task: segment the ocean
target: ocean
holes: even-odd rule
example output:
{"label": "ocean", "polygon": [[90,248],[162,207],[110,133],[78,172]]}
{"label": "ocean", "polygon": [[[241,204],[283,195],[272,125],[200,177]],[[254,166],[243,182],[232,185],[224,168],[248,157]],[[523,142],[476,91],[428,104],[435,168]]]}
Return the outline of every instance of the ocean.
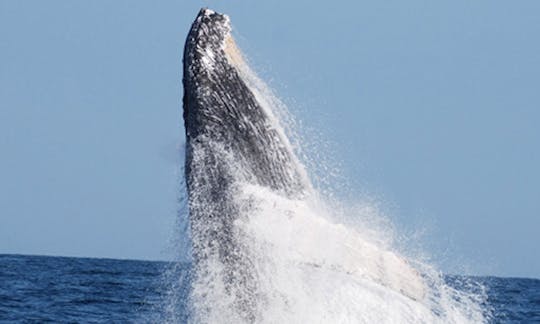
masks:
{"label": "ocean", "polygon": [[[119,323],[134,322],[140,323],[181,321],[187,314],[170,314],[174,311],[181,312],[186,310],[182,306],[176,307],[170,303],[182,304],[183,290],[171,278],[171,268],[179,269],[180,275],[188,269],[187,265],[164,262],[85,258],[14,255],[0,255],[0,323],[96,323],[115,322]],[[483,285],[487,293],[487,299],[482,307],[491,309],[489,323],[540,323],[540,279],[484,277],[445,276],[447,283],[459,289],[465,281],[468,286],[472,281]]]}

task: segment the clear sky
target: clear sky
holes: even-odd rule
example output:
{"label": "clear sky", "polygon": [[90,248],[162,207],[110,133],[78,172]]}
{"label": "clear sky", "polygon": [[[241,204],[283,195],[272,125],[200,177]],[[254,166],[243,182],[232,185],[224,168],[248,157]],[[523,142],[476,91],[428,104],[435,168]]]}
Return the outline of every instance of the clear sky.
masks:
{"label": "clear sky", "polygon": [[380,201],[389,216],[405,233],[423,229],[422,244],[445,271],[496,275],[540,277],[540,41],[540,2],[535,0],[507,1],[480,0],[474,1],[255,1],[61,1],[0,1],[0,252],[147,259],[168,259],[177,206],[179,149],[184,143],[181,112],[181,55],[186,32],[201,5],[230,14],[240,43],[261,75],[272,85],[302,122],[332,143],[331,155],[342,164],[342,172],[357,193],[368,192]]}

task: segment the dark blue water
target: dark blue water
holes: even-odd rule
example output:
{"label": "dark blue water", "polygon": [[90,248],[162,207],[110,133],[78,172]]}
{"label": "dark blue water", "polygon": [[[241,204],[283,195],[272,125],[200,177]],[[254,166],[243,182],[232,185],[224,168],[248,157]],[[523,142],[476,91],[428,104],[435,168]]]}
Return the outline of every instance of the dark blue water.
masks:
{"label": "dark blue water", "polygon": [[123,260],[61,257],[6,255],[0,255],[0,321],[13,322],[18,321],[39,322],[118,322],[135,321],[139,322],[156,321],[164,303],[168,290],[162,285],[163,273],[171,266],[164,262],[154,262]]}
{"label": "dark blue water", "polygon": [[[180,285],[180,281],[171,279],[170,275],[175,268],[177,277],[185,266],[162,262],[37,256],[0,255],[0,322],[27,322],[31,323],[56,322],[161,322],[172,319],[182,323],[182,314],[170,315],[182,311],[182,290],[178,287],[171,289],[171,285]],[[489,292],[486,307],[492,308],[492,323],[540,323],[540,279],[501,278],[491,277],[476,277],[468,279],[481,282]],[[460,277],[447,277],[448,283],[457,286],[463,281]]]}

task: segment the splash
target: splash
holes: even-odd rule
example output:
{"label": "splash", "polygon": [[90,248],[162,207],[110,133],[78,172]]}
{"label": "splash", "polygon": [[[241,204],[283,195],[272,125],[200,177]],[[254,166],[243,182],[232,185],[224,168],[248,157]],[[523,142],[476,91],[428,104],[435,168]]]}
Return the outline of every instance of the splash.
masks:
{"label": "splash", "polygon": [[[204,116],[186,117],[199,122],[209,120],[213,124],[204,124],[202,130],[188,130],[188,212],[181,213],[183,224],[191,222],[183,235],[191,237],[191,247],[183,247],[194,255],[191,275],[184,278],[180,295],[176,294],[175,301],[187,300],[185,321],[196,323],[446,323],[485,322],[487,313],[481,306],[485,295],[481,292],[459,291],[448,286],[439,272],[431,266],[400,254],[394,244],[392,231],[385,227],[372,228],[370,224],[379,223],[382,217],[374,206],[364,203],[352,208],[337,200],[327,198],[326,192],[314,188],[305,165],[313,165],[315,161],[300,161],[296,158],[303,142],[294,131],[293,119],[283,104],[249,67],[230,35],[229,19],[224,16],[219,17],[219,26],[205,25],[205,19],[210,22],[214,12],[202,11],[191,30],[203,35],[218,36],[203,38],[214,42],[214,46],[192,45],[202,67],[195,73],[187,67],[192,76],[203,72],[208,86],[196,93],[204,98],[219,99],[227,109],[243,99],[231,98],[232,93],[220,91],[223,75],[237,77],[245,89],[241,94],[254,102],[237,105],[240,109],[257,110],[257,120],[248,120],[254,116],[233,110],[225,116],[206,108]],[[238,134],[247,134],[246,128],[253,129],[263,148],[248,150],[243,147],[237,149],[228,140],[237,140]],[[224,117],[242,123],[241,132],[229,136]],[[345,224],[337,221],[344,218],[363,220]],[[246,154],[267,154],[261,159]],[[210,33],[213,27],[220,32]],[[255,170],[252,161],[258,161]],[[200,86],[200,80],[192,83]]]}

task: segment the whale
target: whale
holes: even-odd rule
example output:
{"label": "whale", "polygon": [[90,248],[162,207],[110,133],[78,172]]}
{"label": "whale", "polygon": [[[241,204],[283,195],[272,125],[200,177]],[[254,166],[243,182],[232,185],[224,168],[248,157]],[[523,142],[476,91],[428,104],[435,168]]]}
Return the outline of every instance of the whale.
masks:
{"label": "whale", "polygon": [[[242,193],[245,188],[255,187],[273,197],[270,201],[282,201],[284,206],[301,205],[317,195],[303,165],[299,160],[276,111],[276,103],[267,101],[274,96],[265,94],[266,89],[253,73],[234,41],[229,16],[204,8],[199,12],[191,26],[185,42],[183,57],[183,116],[186,140],[185,151],[185,173],[194,275],[191,297],[199,313],[212,305],[225,304],[233,308],[239,318],[229,321],[250,323],[257,322],[268,298],[275,298],[275,289],[261,286],[268,280],[261,270],[261,256],[249,245],[253,243],[242,224],[256,212],[258,206]],[[426,286],[421,276],[406,260],[395,253],[378,247],[341,225],[317,218],[315,212],[308,218],[298,214],[296,218],[274,206],[270,216],[276,223],[285,222],[280,231],[303,218],[307,227],[298,232],[321,233],[322,245],[327,244],[325,236],[338,238],[330,254],[322,257],[323,251],[313,251],[318,244],[300,236],[289,261],[295,266],[341,274],[390,288],[396,293],[414,300],[424,300],[426,293]],[[213,322],[202,315],[197,322]],[[288,298],[277,297],[284,300],[283,307],[288,308]],[[284,238],[295,243],[295,237]]]}
{"label": "whale", "polygon": [[187,188],[193,259],[196,273],[201,280],[212,275],[212,264],[219,263],[222,267],[218,275],[233,303],[244,321],[251,322],[255,319],[254,311],[260,298],[257,285],[258,280],[249,256],[242,247],[241,234],[235,224],[236,220],[243,215],[241,211],[242,206],[236,200],[239,183],[248,183],[268,188],[287,197],[302,197],[311,186],[300,163],[294,154],[291,144],[277,123],[277,118],[266,108],[259,98],[246,71],[247,66],[231,35],[231,26],[228,16],[206,9],[201,9],[192,25],[185,42],[183,58],[183,115],[186,139],[185,160],[185,176]]}

